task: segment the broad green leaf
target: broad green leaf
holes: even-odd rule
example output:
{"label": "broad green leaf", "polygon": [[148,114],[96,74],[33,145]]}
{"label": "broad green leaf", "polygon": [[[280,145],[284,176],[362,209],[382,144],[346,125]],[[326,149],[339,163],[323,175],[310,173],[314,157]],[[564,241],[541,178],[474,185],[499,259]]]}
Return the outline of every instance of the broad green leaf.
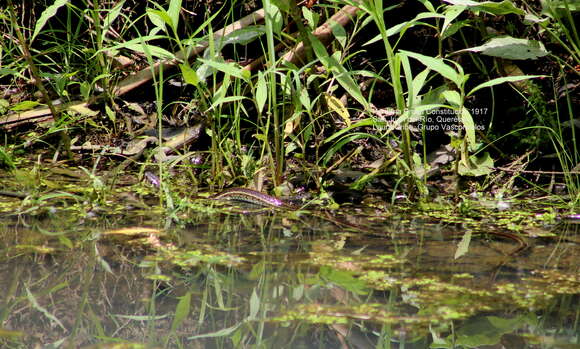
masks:
{"label": "broad green leaf", "polygon": [[17,112],[25,111],[30,110],[34,108],[39,105],[40,105],[40,102],[36,101],[23,101],[9,108],[11,110]]}
{"label": "broad green leaf", "polygon": [[112,24],[115,20],[120,14],[124,4],[126,0],[122,0],[117,4],[110,10],[108,12],[106,16],[103,21],[103,37],[107,33]]}
{"label": "broad green leaf", "polygon": [[492,172],[494,167],[494,162],[489,153],[485,152],[485,153],[479,156],[473,155],[469,157],[469,167],[465,165],[463,161],[459,161],[458,173],[463,176],[481,176],[486,175]]}
{"label": "broad green leaf", "polygon": [[454,259],[457,259],[461,257],[467,253],[469,249],[470,241],[471,243],[472,232],[470,231],[466,231],[462,237],[461,241],[458,244],[454,257]]}
{"label": "broad green leaf", "polygon": [[30,40],[31,44],[32,42],[40,32],[44,26],[45,26],[49,19],[53,17],[61,7],[67,4],[70,0],[55,0],[55,2],[44,10],[38,19],[36,23],[34,31]]}
{"label": "broad green leaf", "polygon": [[509,333],[526,324],[527,323],[525,315],[521,315],[511,318],[505,318],[494,316],[487,316],[488,322],[497,328],[501,328],[505,330],[504,334],[505,333]]}
{"label": "broad green leaf", "polygon": [[443,59],[426,56],[418,53],[407,51],[401,50],[400,53],[418,60],[428,68],[437,72],[446,78],[454,82],[458,86],[462,86],[463,80],[458,72],[450,66],[445,63]]}
{"label": "broad green leaf", "polygon": [[527,13],[524,17],[524,23],[528,25],[533,24],[539,24],[543,27],[545,27],[550,22],[550,18],[546,17],[541,18],[533,14],[529,13]]}
{"label": "broad green leaf", "polygon": [[104,270],[108,273],[114,275],[114,273],[111,268],[108,262],[104,259],[100,257],[96,258],[103,269]]}
{"label": "broad green leaf", "polygon": [[157,10],[151,9],[147,9],[147,14],[152,23],[158,28],[159,28],[167,32],[166,27],[166,25],[170,27],[171,28],[175,28],[174,25],[173,21],[170,16],[165,10],[161,9]]}
{"label": "broad green leaf", "polygon": [[481,89],[493,86],[507,82],[513,82],[530,79],[544,77],[543,75],[525,75],[523,76],[511,76],[496,78],[483,83],[477,86],[470,91],[467,95],[468,96],[472,95],[472,94]]}
{"label": "broad green leaf", "polygon": [[185,63],[179,65],[182,75],[186,83],[190,84],[194,86],[197,86],[199,82],[199,78],[196,72],[189,64]]}
{"label": "broad green leaf", "polygon": [[66,236],[60,235],[58,237],[59,242],[65,246],[70,249],[73,249],[74,245],[72,241],[68,238]]}
{"label": "broad green leaf", "polygon": [[40,201],[46,201],[55,198],[69,198],[74,199],[78,201],[80,197],[70,193],[64,192],[55,192],[57,193],[52,193],[43,195],[37,200]]}
{"label": "broad green leaf", "polygon": [[312,107],[312,106],[309,94],[307,89],[305,88],[301,88],[300,91],[299,99],[302,105],[306,110],[311,111]]}
{"label": "broad green leaf", "polygon": [[318,25],[319,20],[320,16],[319,14],[313,11],[312,11],[305,6],[303,6],[302,9],[302,13],[304,18],[307,22],[309,27],[312,29],[316,28]]}
{"label": "broad green leaf", "polygon": [[[146,44],[149,41],[161,39],[166,39],[168,36],[160,35],[149,35],[130,40],[126,42],[108,48],[105,50],[117,50],[123,48],[129,49],[144,54],[148,51],[152,56],[165,59],[171,59],[176,58],[174,54],[162,48],[156,46]],[[143,46],[147,45],[147,51]],[[104,51],[104,49],[100,51]]]}
{"label": "broad green leaf", "polygon": [[270,3],[269,1],[269,6],[264,5],[264,9],[266,12],[266,16],[271,19],[273,33],[280,36],[283,25],[283,19],[282,14],[279,7],[271,1]]}
{"label": "broad green leaf", "polygon": [[183,297],[179,297],[179,301],[176,307],[175,315],[172,322],[171,328],[171,332],[175,332],[179,328],[183,322],[188,316],[191,309],[191,292],[187,292]]}
{"label": "broad green leaf", "polygon": [[200,57],[199,61],[213,68],[231,76],[244,80],[248,80],[248,72],[240,67],[237,63],[231,62],[228,63],[224,62],[220,62],[212,60],[202,59]]}
{"label": "broad green leaf", "polygon": [[262,261],[253,264],[252,268],[249,274],[245,276],[250,280],[254,281],[259,280],[261,276],[265,273],[266,267],[266,262],[262,260]]}
{"label": "broad green leaf", "polygon": [[330,27],[335,38],[340,45],[341,45],[342,49],[345,49],[347,40],[347,34],[343,26],[338,23],[335,21],[331,20],[330,22],[329,20]]}
{"label": "broad green leaf", "polygon": [[165,23],[161,17],[156,13],[154,12],[149,12],[152,11],[156,11],[149,8],[146,12],[147,16],[151,22],[152,22],[155,27],[150,32],[151,35],[157,34],[160,30],[166,32],[166,27]]}
{"label": "broad green leaf", "polygon": [[258,110],[260,114],[262,113],[266,103],[268,94],[267,87],[267,83],[263,73],[259,71],[258,76],[258,80],[255,93],[255,97]]}
{"label": "broad green leaf", "polygon": [[228,90],[231,83],[231,76],[227,75],[226,74],[222,80],[222,84],[217,91],[213,93],[212,101],[213,103],[217,103],[227,95]]}
{"label": "broad green leaf", "polygon": [[286,0],[271,0],[271,3],[284,12],[287,13],[290,11],[290,2]]}
{"label": "broad green leaf", "polygon": [[407,99],[406,108],[412,109],[416,101],[417,93],[414,89],[414,86],[412,76],[413,73],[411,69],[408,57],[404,55],[395,55],[400,59],[400,63],[403,68],[404,75],[407,88],[408,95]]}
{"label": "broad green leaf", "polygon": [[[216,69],[207,64],[200,64],[196,71],[197,75],[201,81],[205,82],[208,77],[212,76],[212,74],[216,73]],[[225,62],[222,56],[217,52],[212,52],[209,48],[204,51],[203,59],[219,62]],[[227,76],[228,80],[230,77],[228,74]]]}
{"label": "broad green leaf", "polygon": [[309,38],[312,44],[313,49],[317,57],[328,70],[332,72],[333,75],[342,87],[366,109],[370,106],[362,94],[358,85],[352,78],[349,72],[335,59],[329,55],[321,41],[309,32]]}
{"label": "broad green leaf", "polygon": [[466,9],[466,6],[452,5],[454,6],[449,6],[445,11],[445,19],[441,30],[442,34],[442,36],[447,36],[447,31],[456,18]]}
{"label": "broad green leaf", "polygon": [[446,85],[442,85],[440,86],[430,90],[421,96],[422,98],[421,104],[426,105],[433,104],[437,104],[441,105],[444,101],[442,97],[443,92],[448,90],[450,88]]}
{"label": "broad green leaf", "polygon": [[450,26],[441,34],[441,36],[440,40],[444,40],[458,32],[461,28],[474,26],[472,25],[473,20],[469,19],[465,19],[467,20],[461,20],[452,22]]}
{"label": "broad green leaf", "polygon": [[179,18],[182,5],[182,0],[171,0],[167,11],[168,16],[170,17],[173,24],[172,28],[176,31],[177,31],[179,23]]}
{"label": "broad green leaf", "polygon": [[475,125],[472,117],[468,109],[464,107],[463,107],[461,111],[461,120],[463,125],[465,129],[467,140],[469,145],[475,145],[476,141],[475,134]]}
{"label": "broad green leaf", "polygon": [[376,121],[372,119],[364,119],[335,133],[329,137],[326,138],[323,142],[324,144],[328,143],[341,136],[353,129],[360,127],[370,126],[374,126],[377,121]]}
{"label": "broad green leaf", "polygon": [[208,109],[207,111],[210,111],[220,105],[229,103],[243,100],[247,98],[248,97],[240,96],[228,96],[216,100]]}
{"label": "broad green leaf", "polygon": [[446,101],[456,107],[462,106],[460,94],[456,91],[450,90],[448,90],[441,93],[441,94],[445,99]]}
{"label": "broad green leaf", "polygon": [[548,55],[549,53],[541,42],[533,40],[513,38],[509,36],[497,37],[491,39],[483,45],[457,51],[458,52],[480,52],[485,55],[507,59],[515,60],[536,59]]}
{"label": "broad green leaf", "polygon": [[220,40],[220,48],[222,48],[228,44],[233,44],[246,45],[250,43],[265,33],[265,29],[263,25],[258,25],[254,26],[251,26],[236,30],[227,35]]}
{"label": "broad green leaf", "polygon": [[143,43],[135,43],[133,44],[125,43],[125,48],[141,53],[148,55],[150,55],[155,58],[165,59],[167,60],[176,59],[175,55],[171,52],[163,48],[156,46]]}
{"label": "broad green leaf", "polygon": [[403,34],[407,30],[417,25],[426,25],[425,22],[420,21],[424,19],[439,18],[444,18],[444,14],[432,13],[427,13],[423,12],[418,14],[412,20],[400,23],[392,26],[387,29],[387,35],[388,37],[402,32]]}
{"label": "broad green leaf", "polygon": [[[435,13],[419,13],[414,19],[400,23],[399,23],[388,28],[386,33],[388,37],[392,36],[396,34],[403,33],[407,30],[417,25],[426,25],[426,23],[422,22],[421,19],[434,18],[445,18],[445,16],[441,14]],[[380,33],[373,38],[363,44],[363,46],[372,44],[383,39]]]}
{"label": "broad green leaf", "polygon": [[436,10],[432,3],[430,1],[426,0],[419,0],[428,11],[429,12],[436,12]]}
{"label": "broad green leaf", "polygon": [[469,0],[445,0],[445,2],[455,5],[464,6],[468,8],[471,12],[480,11],[492,14],[497,16],[511,14],[523,15],[526,13],[515,6],[513,1],[506,0],[499,2],[489,1],[485,1],[481,2]]}
{"label": "broad green leaf", "polygon": [[340,62],[342,55],[342,51],[336,50],[330,56],[330,58],[336,61],[336,62]]}
{"label": "broad green leaf", "polygon": [[334,111],[336,113],[342,118],[345,123],[347,127],[351,126],[351,122],[350,117],[348,110],[337,97],[331,95],[326,93],[324,93],[324,98],[325,96],[326,103],[330,110]]}
{"label": "broad green leaf", "polygon": [[254,288],[250,299],[250,303],[249,306],[250,306],[248,319],[256,319],[259,311],[260,309],[260,303],[261,305],[260,299],[257,293],[255,288]]}
{"label": "broad green leaf", "polygon": [[430,70],[430,69],[426,68],[421,72],[414,77],[413,80],[412,87],[415,95],[418,96],[423,87],[424,87],[426,79]]}
{"label": "broad green leaf", "polygon": [[93,85],[87,81],[82,81],[79,86],[80,91],[81,95],[83,98],[83,100],[88,100],[90,97]]}

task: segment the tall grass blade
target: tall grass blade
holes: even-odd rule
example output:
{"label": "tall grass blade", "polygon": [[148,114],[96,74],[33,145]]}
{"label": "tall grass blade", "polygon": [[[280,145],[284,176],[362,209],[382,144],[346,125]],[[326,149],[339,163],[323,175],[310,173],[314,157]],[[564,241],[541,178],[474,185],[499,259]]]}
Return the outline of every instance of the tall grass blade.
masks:
{"label": "tall grass blade", "polygon": [[325,47],[316,36],[309,34],[309,38],[312,44],[312,47],[317,57],[321,62],[333,75],[344,89],[365,108],[369,108],[369,104],[362,94],[361,90],[344,66],[341,65],[333,56],[329,55]]}
{"label": "tall grass blade", "polygon": [[70,2],[68,0],[55,0],[55,2],[44,10],[36,23],[34,31],[29,43],[32,43],[33,41],[47,23],[49,19],[56,15],[57,11],[63,6]]}
{"label": "tall grass blade", "polygon": [[103,27],[102,29],[103,33],[103,37],[105,37],[108,31],[112,24],[117,18],[120,14],[124,4],[126,0],[122,0],[109,11],[103,21]]}
{"label": "tall grass blade", "polygon": [[525,75],[523,76],[511,76],[496,78],[483,83],[478,85],[466,94],[469,96],[477,91],[484,88],[493,86],[507,82],[513,82],[537,78],[547,77],[543,75]]}
{"label": "tall grass blade", "polygon": [[426,56],[418,53],[402,50],[401,49],[400,53],[405,55],[416,59],[430,69],[436,71],[444,77],[454,82],[458,86],[462,86],[463,80],[456,70],[450,66],[446,64],[443,59]]}

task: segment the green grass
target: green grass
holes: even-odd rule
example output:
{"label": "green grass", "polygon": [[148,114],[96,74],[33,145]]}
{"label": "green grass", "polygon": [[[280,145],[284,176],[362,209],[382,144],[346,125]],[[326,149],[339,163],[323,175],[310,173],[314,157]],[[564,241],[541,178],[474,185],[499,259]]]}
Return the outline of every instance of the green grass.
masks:
{"label": "green grass", "polygon": [[[498,129],[492,118],[484,139],[476,133],[477,116],[470,113],[471,102],[485,97],[484,88],[537,77],[545,72],[501,77],[487,65],[492,61],[482,44],[498,37],[481,30],[493,16],[506,16],[510,35],[523,37],[527,31],[518,32],[518,25],[545,31],[550,45],[556,45],[561,52],[549,55],[548,61],[564,65],[560,75],[577,80],[571,64],[562,62],[568,57],[577,64],[578,33],[573,18],[578,9],[568,2],[547,2],[541,10],[529,4],[519,9],[512,4],[471,6],[463,7],[449,3],[438,5],[426,0],[418,1],[413,13],[405,12],[408,19],[393,23],[384,19],[394,11],[401,11],[400,6],[383,7],[383,1],[322,1],[311,10],[292,2],[264,1],[265,21],[242,29],[224,39],[213,39],[219,29],[240,19],[241,6],[235,2],[225,2],[221,8],[195,17],[196,25],[183,21],[188,15],[181,0],[149,2],[144,13],[128,11],[131,1],[117,2],[113,7],[107,2],[82,2],[76,6],[58,0],[39,7],[34,27],[26,28],[20,20],[21,8],[4,9],[0,15],[0,23],[8,35],[19,40],[6,40],[2,45],[2,84],[18,88],[34,80],[45,102],[59,98],[65,101],[91,98],[103,91],[103,97],[93,106],[106,112],[98,116],[78,116],[49,104],[57,124],[45,134],[48,140],[53,133],[60,137],[60,144],[53,151],[67,154],[72,138],[106,130],[109,138],[135,137],[132,121],[120,116],[119,98],[113,98],[113,92],[122,74],[113,68],[112,55],[137,56],[152,69],[159,60],[172,59],[178,62],[178,71],[154,71],[150,98],[155,100],[159,143],[168,119],[186,123],[187,108],[198,108],[210,142],[206,154],[207,164],[196,175],[196,184],[216,188],[234,185],[283,186],[297,168],[312,168],[321,173],[375,159],[364,159],[358,143],[372,144],[389,162],[352,186],[360,190],[377,178],[392,174],[397,187],[411,199],[428,197],[428,151],[431,139],[425,129],[414,135],[409,127],[425,121],[426,112],[444,107],[456,112],[458,131],[451,136],[451,144],[456,150],[456,161],[447,168],[459,176],[484,177],[491,173],[494,162],[505,161],[498,154],[481,152],[489,142],[515,131],[509,128]],[[579,194],[577,176],[568,173],[579,161],[575,128],[562,126],[574,122],[572,97],[565,91],[565,109],[554,109],[554,105],[544,105],[526,125],[548,127],[553,131],[548,136],[562,169],[572,203],[577,203]],[[310,33],[346,4],[360,7],[359,14],[345,27],[329,22],[336,40],[327,46]],[[419,54],[407,44],[418,27],[433,33],[432,50]],[[279,44],[288,49],[300,43],[307,48],[303,64],[285,62]],[[381,102],[400,113],[388,127],[372,111],[371,104]],[[25,96],[19,103],[2,102],[3,109],[30,108],[35,104],[31,95]],[[263,58],[263,66],[248,70],[233,59]],[[177,96],[168,94],[168,80],[182,79],[185,84]],[[522,92],[522,100],[540,99],[549,92],[543,83],[535,96]],[[208,47],[190,62],[182,58],[199,44]],[[321,189],[330,184],[321,176],[305,184]],[[382,102],[378,86],[387,86],[390,98]],[[167,165],[159,164],[157,173],[166,181]],[[186,167],[186,152],[179,150],[184,157],[170,165]],[[528,24],[520,21],[525,13],[539,20]],[[374,33],[366,43],[360,40],[368,31]],[[164,193],[164,205],[171,206],[168,194]],[[491,113],[498,113],[494,96]],[[379,47],[383,50],[380,60],[374,50]],[[6,165],[16,162],[3,155]],[[515,49],[515,43],[498,56]],[[546,123],[544,111],[553,116]],[[360,88],[369,80],[369,89]]]}

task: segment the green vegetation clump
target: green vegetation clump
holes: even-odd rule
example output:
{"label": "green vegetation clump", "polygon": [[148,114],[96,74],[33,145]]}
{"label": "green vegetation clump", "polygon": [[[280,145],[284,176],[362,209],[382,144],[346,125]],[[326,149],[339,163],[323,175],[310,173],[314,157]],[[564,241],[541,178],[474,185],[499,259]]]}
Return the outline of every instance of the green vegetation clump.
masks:
{"label": "green vegetation clump", "polygon": [[[0,27],[4,35],[0,55],[0,126],[3,135],[0,147],[0,166],[7,175],[0,177],[4,196],[39,199],[56,189],[42,184],[47,167],[71,166],[82,169],[81,177],[92,188],[79,199],[103,204],[114,187],[142,176],[147,169],[159,175],[161,204],[173,211],[179,204],[171,193],[191,186],[195,190],[238,186],[275,189],[276,194],[290,195],[301,186],[323,197],[330,191],[334,200],[348,192],[382,192],[381,201],[409,200],[426,202],[445,194],[456,195],[479,193],[495,198],[552,196],[550,201],[571,210],[580,201],[577,100],[580,61],[577,6],[571,1],[511,2],[448,0],[444,2],[417,0],[388,5],[378,0],[319,1],[207,2],[184,0],[147,1],[35,1],[32,9],[11,1],[0,12]],[[33,167],[38,170],[37,186],[9,182],[10,175]]]}

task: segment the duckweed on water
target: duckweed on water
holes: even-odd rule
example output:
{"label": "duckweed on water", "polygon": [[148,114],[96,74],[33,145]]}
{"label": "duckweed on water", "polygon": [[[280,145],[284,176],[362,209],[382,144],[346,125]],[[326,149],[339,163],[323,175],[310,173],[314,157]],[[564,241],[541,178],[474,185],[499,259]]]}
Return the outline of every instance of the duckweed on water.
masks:
{"label": "duckweed on water", "polygon": [[[123,315],[142,320],[153,302],[159,308],[150,319],[160,328],[171,328],[171,314],[184,313],[182,297],[189,294],[190,302],[184,324],[188,331],[179,332],[182,340],[203,342],[236,340],[240,336],[253,336],[257,328],[302,328],[301,336],[317,335],[324,323],[325,341],[334,338],[343,326],[359,328],[370,338],[410,335],[443,347],[453,342],[452,332],[456,341],[489,343],[503,337],[510,327],[528,333],[532,318],[560,305],[559,316],[565,321],[576,316],[572,306],[580,293],[577,266],[569,256],[577,247],[572,243],[575,233],[568,231],[564,242],[551,245],[549,236],[520,255],[508,256],[503,252],[513,249],[513,242],[474,237],[467,253],[454,260],[458,227],[476,227],[479,218],[472,216],[460,224],[434,224],[434,218],[417,214],[398,220],[404,213],[391,212],[388,219],[369,214],[368,232],[326,231],[333,226],[323,215],[296,215],[267,210],[248,214],[238,208],[218,205],[195,208],[201,200],[188,201],[190,215],[177,217],[169,227],[155,228],[168,223],[155,209],[140,217],[141,209],[118,211],[117,205],[106,204],[94,213],[110,221],[110,229],[94,226],[96,219],[80,214],[80,226],[70,216],[54,222],[60,210],[40,221],[32,215],[24,217],[30,226],[19,226],[15,219],[3,233],[4,243],[15,242],[13,252],[4,262],[34,267],[51,261],[66,267],[42,276],[45,284],[28,285],[37,302],[54,314],[66,313],[64,304],[51,304],[46,296],[75,299],[79,297],[81,275],[88,280],[107,279],[108,284],[98,283],[100,292],[116,302],[141,306],[126,308]],[[490,322],[490,334],[484,338],[468,329],[471,320],[480,318],[480,323]],[[34,305],[19,303],[25,312],[8,316],[8,323],[16,324],[37,311]],[[108,326],[116,327],[106,319],[106,314],[120,312],[119,308],[109,309],[96,297],[92,302]],[[523,319],[512,326],[501,326],[491,317],[481,320],[482,314],[492,314],[507,321],[516,317]],[[210,315],[217,319],[198,328],[194,324]],[[118,328],[118,338],[137,338]],[[54,286],[58,277],[64,277],[70,285]],[[529,222],[534,228],[524,228],[524,232],[548,228]],[[123,217],[134,223],[119,229]],[[167,333],[159,330],[156,335],[160,341]],[[138,333],[140,326],[135,322],[129,326]],[[80,212],[79,205],[65,212]],[[364,226],[364,218],[351,219]],[[118,289],[141,290],[118,293]],[[15,342],[30,342],[26,336]]]}

